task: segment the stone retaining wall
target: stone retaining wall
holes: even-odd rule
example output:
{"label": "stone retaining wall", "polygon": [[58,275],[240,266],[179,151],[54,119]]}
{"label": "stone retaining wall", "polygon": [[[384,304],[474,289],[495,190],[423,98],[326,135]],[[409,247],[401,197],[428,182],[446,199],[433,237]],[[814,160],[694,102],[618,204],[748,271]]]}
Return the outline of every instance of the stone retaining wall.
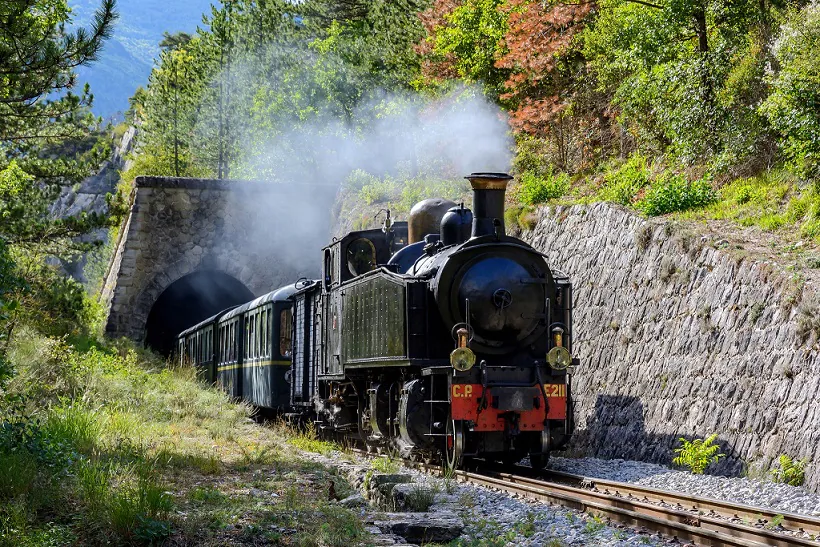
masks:
{"label": "stone retaining wall", "polygon": [[568,273],[574,284],[575,353],[582,361],[573,379],[577,432],[572,449],[584,454],[606,458],[623,458],[670,463],[679,437],[703,437],[716,432],[728,458],[714,470],[730,474],[766,469],[781,454],[810,459],[806,472],[806,485],[815,490],[820,486],[820,365],[817,346],[818,312],[813,290],[765,263],[758,263],[715,248],[698,236],[677,234],[670,224],[650,222],[611,204],[540,209],[537,228],[523,237],[550,257],[551,265]]}

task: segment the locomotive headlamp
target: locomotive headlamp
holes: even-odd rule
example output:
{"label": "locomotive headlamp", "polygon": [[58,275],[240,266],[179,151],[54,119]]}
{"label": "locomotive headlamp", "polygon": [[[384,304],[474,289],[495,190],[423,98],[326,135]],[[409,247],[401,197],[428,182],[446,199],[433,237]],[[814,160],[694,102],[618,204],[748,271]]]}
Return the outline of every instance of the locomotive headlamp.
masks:
{"label": "locomotive headlamp", "polygon": [[554,345],[558,347],[563,347],[563,337],[564,329],[556,326],[552,331],[554,340]]}
{"label": "locomotive headlamp", "polygon": [[561,346],[555,346],[547,354],[547,360],[551,368],[558,370],[565,370],[571,363],[571,356],[568,350]]}
{"label": "locomotive headlamp", "polygon": [[458,343],[458,347],[451,352],[450,359],[451,364],[455,370],[463,372],[468,370],[474,366],[476,359],[476,357],[472,350],[467,347],[468,335],[469,334],[467,329],[462,328],[457,331]]}

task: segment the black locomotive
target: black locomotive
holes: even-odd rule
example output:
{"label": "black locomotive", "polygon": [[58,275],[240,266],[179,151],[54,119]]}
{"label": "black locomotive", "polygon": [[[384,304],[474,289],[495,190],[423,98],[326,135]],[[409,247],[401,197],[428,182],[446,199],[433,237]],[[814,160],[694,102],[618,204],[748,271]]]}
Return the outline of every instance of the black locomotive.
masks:
{"label": "black locomotive", "polygon": [[504,234],[504,201],[509,175],[498,173],[475,173],[468,176],[474,192],[474,212],[442,200],[426,200],[412,209],[409,222],[391,222],[389,214],[382,229],[356,231],[334,241],[323,250],[323,279],[298,282],[209,319],[179,334],[179,353],[195,363],[203,378],[254,404],[314,420],[326,431],[355,438],[373,449],[397,450],[426,459],[440,458],[450,467],[458,467],[466,455],[512,462],[527,456],[535,468],[545,465],[550,452],[565,445],[573,429],[569,370],[578,362],[572,358],[572,291],[568,276],[549,268],[544,256],[519,239]]}

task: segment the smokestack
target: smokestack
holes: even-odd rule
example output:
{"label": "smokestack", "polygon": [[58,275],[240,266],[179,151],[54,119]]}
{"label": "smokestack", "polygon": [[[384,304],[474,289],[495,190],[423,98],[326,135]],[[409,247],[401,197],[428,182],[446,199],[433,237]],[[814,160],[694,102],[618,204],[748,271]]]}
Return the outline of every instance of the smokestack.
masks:
{"label": "smokestack", "polygon": [[474,215],[471,238],[496,234],[496,221],[500,225],[500,234],[505,234],[504,219],[505,195],[507,184],[513,177],[505,173],[473,173],[464,178],[469,180],[473,189],[474,196],[473,211]]}

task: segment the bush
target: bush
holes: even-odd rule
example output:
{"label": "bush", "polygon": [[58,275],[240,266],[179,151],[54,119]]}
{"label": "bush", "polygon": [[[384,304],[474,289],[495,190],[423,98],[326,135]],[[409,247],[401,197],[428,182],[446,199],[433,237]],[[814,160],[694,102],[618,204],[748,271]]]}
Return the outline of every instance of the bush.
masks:
{"label": "bush", "polygon": [[815,2],[792,14],[775,43],[773,51],[781,69],[768,80],[773,90],[760,109],[775,129],[785,137],[784,150],[796,172],[803,177],[820,181],[820,111],[817,107],[820,101],[820,58],[817,54],[817,45],[820,40],[820,6]]}
{"label": "bush", "polygon": [[794,486],[801,486],[804,481],[805,466],[808,462],[808,458],[798,460],[794,460],[789,456],[784,454],[779,457],[778,462],[779,467],[772,469],[770,473],[774,482],[788,484]]}
{"label": "bush", "polygon": [[656,216],[706,206],[716,201],[716,194],[710,182],[706,179],[699,179],[688,183],[683,176],[672,174],[663,177],[656,181],[636,205],[638,209],[650,216]]}
{"label": "bush", "polygon": [[713,443],[717,439],[717,434],[712,434],[704,440],[700,439],[689,441],[684,438],[679,439],[682,444],[682,446],[673,450],[677,455],[673,460],[673,464],[689,468],[693,474],[702,474],[709,465],[717,462],[726,455],[722,453],[717,453],[719,446]]}
{"label": "bush", "polygon": [[563,172],[553,173],[551,170],[542,176],[540,176],[531,171],[526,171],[522,173],[519,179],[520,183],[518,190],[518,195],[521,201],[528,205],[534,205],[564,196],[569,189],[570,180],[568,174]]}
{"label": "bush", "polygon": [[605,200],[627,205],[631,205],[635,197],[650,181],[650,172],[647,166],[647,159],[639,154],[633,154],[626,163],[615,169],[607,170],[604,175],[604,185],[600,192],[600,197]]}

